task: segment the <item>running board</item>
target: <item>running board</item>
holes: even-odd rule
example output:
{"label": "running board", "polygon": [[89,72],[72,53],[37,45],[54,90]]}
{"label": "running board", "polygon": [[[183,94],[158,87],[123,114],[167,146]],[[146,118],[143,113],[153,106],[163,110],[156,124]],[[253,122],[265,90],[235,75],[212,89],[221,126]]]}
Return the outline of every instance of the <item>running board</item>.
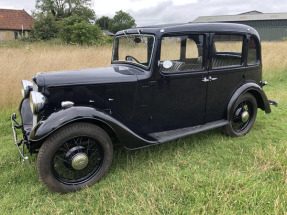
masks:
{"label": "running board", "polygon": [[198,133],[204,131],[205,131],[219,127],[220,127],[224,126],[228,124],[228,121],[226,120],[221,120],[217,121],[211,122],[205,124],[191,127],[181,128],[173,130],[159,132],[151,133],[148,135],[150,136],[157,140],[158,140],[159,143],[162,143],[177,139],[183,138],[183,137]]}

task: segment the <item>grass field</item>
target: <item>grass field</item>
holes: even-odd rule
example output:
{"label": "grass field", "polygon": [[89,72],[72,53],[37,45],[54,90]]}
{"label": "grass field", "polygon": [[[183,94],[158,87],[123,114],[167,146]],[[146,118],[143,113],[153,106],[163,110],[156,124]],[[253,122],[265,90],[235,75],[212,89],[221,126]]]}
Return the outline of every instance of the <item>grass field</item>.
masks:
{"label": "grass field", "polygon": [[264,79],[270,83],[264,89],[268,97],[280,102],[278,108],[272,108],[272,113],[267,115],[260,110],[254,126],[249,134],[240,138],[229,138],[222,133],[222,128],[198,134],[165,144],[136,151],[127,151],[120,147],[115,148],[114,160],[110,171],[107,176],[96,185],[78,192],[64,195],[52,192],[40,183],[36,170],[36,155],[32,156],[30,165],[19,165],[16,149],[13,145],[11,127],[9,118],[11,113],[16,111],[20,98],[20,80],[29,79],[38,72],[96,67],[109,65],[111,57],[111,47],[87,47],[35,44],[0,44],[0,72],[1,76],[0,89],[0,214],[177,214],[287,214],[287,111],[287,53],[287,42],[270,43],[264,42],[262,46],[262,52],[264,68]]}

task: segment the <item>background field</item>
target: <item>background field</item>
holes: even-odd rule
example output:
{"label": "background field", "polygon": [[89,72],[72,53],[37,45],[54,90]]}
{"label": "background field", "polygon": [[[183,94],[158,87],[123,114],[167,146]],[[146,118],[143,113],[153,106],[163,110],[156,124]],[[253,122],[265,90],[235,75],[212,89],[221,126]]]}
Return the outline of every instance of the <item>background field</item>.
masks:
{"label": "background field", "polygon": [[36,170],[36,155],[32,157],[31,165],[22,165],[18,163],[17,151],[13,145],[11,127],[9,118],[11,113],[16,111],[21,98],[20,91],[20,80],[25,79],[29,80],[36,72],[44,72],[106,66],[110,65],[111,53],[111,46],[97,47],[64,46],[53,44],[5,43],[0,45],[0,164],[0,214],[83,214],[224,214],[287,214],[287,137],[286,133],[287,125],[287,42],[262,42],[264,71],[263,80],[267,80],[270,84],[264,88],[268,98],[279,101],[279,108],[272,108],[272,114],[267,115],[260,110],[254,127],[247,136],[239,138],[230,138],[225,136],[220,129],[198,134],[162,145],[135,151],[127,151],[118,146],[115,150],[114,159],[111,170],[105,178],[97,184],[80,192],[64,195],[51,192],[39,182]]}

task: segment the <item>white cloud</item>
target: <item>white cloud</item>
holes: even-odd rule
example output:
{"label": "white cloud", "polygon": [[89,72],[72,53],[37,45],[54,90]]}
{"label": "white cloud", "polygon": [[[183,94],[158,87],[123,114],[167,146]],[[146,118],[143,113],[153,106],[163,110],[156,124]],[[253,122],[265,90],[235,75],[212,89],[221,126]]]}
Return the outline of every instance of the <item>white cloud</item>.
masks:
{"label": "white cloud", "polygon": [[148,8],[154,7],[160,3],[164,2],[169,0],[117,0],[119,1],[111,0],[94,0],[94,8],[97,16],[107,15],[111,17],[114,16],[115,12],[120,11],[118,10],[129,11],[127,10],[137,11]]}
{"label": "white cloud", "polygon": [[196,0],[173,0],[173,4],[176,5],[184,5],[194,3],[198,1]]}
{"label": "white cloud", "polygon": [[28,12],[30,13],[30,11],[34,9],[35,4],[35,0],[24,0],[26,1],[20,0],[1,0],[0,3],[0,8],[5,9],[15,9],[20,10],[24,9]]}
{"label": "white cloud", "polygon": [[[108,15],[111,17],[114,16],[115,12],[120,11],[118,10],[128,11],[132,11],[136,12],[141,10],[155,7],[160,4],[164,2],[170,2],[170,0],[117,0],[119,1],[111,0],[94,0],[94,8],[97,15],[97,16]],[[197,2],[197,0],[172,0],[172,4],[175,5],[180,5],[189,4]]]}

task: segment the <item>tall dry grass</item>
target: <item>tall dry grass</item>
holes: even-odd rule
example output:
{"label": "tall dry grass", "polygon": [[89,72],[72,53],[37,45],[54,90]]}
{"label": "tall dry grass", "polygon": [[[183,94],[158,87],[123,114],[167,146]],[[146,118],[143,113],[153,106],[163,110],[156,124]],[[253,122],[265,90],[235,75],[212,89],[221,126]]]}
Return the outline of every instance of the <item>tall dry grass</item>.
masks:
{"label": "tall dry grass", "polygon": [[263,79],[265,80],[274,82],[279,81],[286,81],[287,79],[287,41],[283,41],[281,42],[262,42],[262,52],[263,74]]}
{"label": "tall dry grass", "polygon": [[[13,108],[17,107],[21,98],[21,80],[25,79],[30,80],[33,75],[39,72],[43,72],[80,69],[85,68],[102,67],[110,65],[112,50],[112,46],[96,47],[98,46],[89,47],[57,45],[39,44],[23,44],[11,47],[0,46],[0,102],[1,108],[13,107]],[[262,55],[264,68],[263,71],[263,79],[269,81],[275,81],[286,80],[287,66],[287,42],[262,42]]]}
{"label": "tall dry grass", "polygon": [[21,88],[21,80],[25,79],[27,80],[31,80],[32,76],[39,72],[44,72],[66,70],[70,70],[86,68],[103,67],[110,65],[112,50],[112,46],[99,47],[95,46],[91,47],[71,46],[36,44],[30,44],[28,45],[22,45],[15,47],[0,47],[0,102],[1,108],[9,106],[15,107],[19,102],[21,98],[20,92]]}

